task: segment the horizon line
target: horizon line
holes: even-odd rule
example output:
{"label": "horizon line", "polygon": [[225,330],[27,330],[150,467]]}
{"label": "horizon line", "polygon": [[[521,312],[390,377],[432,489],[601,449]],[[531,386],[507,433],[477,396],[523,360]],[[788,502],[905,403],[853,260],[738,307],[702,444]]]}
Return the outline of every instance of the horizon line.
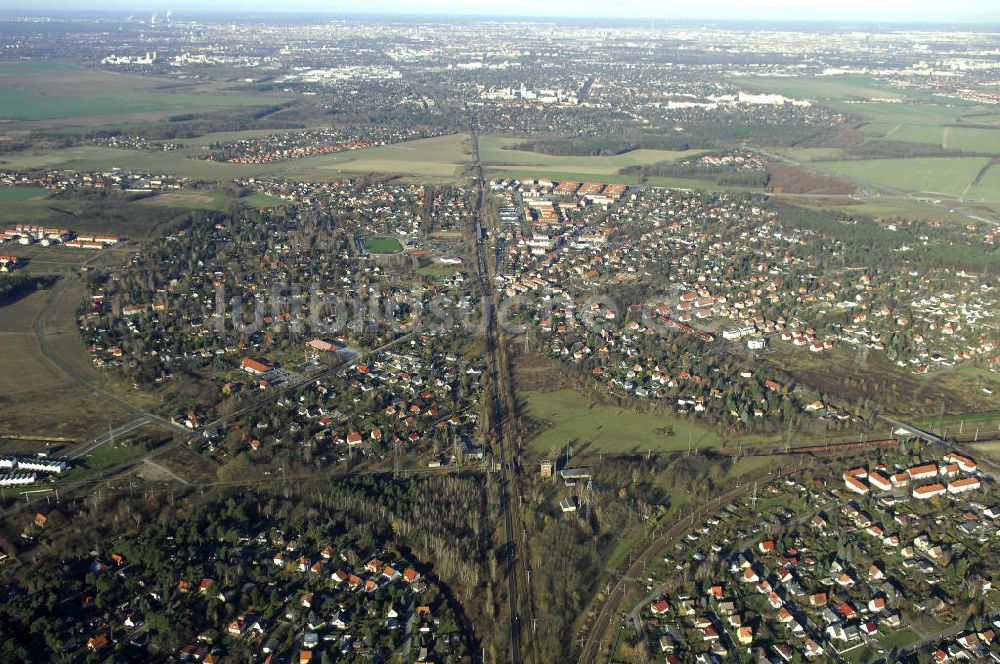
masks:
{"label": "horizon line", "polygon": [[665,15],[649,16],[635,15],[631,16],[592,14],[572,17],[538,14],[511,14],[393,10],[372,9],[367,11],[308,9],[289,9],[183,8],[176,11],[168,7],[137,6],[130,9],[77,7],[35,7],[12,8],[8,7],[0,8],[0,16],[15,14],[36,15],[52,12],[68,12],[128,16],[133,16],[139,12],[160,15],[170,11],[176,20],[178,14],[208,15],[212,14],[249,17],[262,15],[271,16],[307,15],[340,18],[383,17],[434,18],[521,21],[542,21],[560,23],[577,23],[589,20],[603,20],[619,22],[638,22],[671,21],[706,24],[719,23],[788,24],[795,23],[836,24],[941,25],[971,24],[1000,26],[1000,16],[979,18],[975,17],[938,19],[928,18],[899,19],[895,18],[833,18],[829,17],[797,18],[768,17],[764,18],[739,17],[673,16]]}

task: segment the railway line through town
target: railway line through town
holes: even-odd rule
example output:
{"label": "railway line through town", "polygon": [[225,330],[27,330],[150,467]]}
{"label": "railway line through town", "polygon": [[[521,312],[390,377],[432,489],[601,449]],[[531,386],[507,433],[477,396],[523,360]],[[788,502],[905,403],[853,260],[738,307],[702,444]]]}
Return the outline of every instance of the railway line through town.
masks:
{"label": "railway line through town", "polygon": [[476,259],[481,296],[490,303],[490,314],[487,321],[484,338],[490,382],[489,395],[492,411],[490,421],[499,461],[498,477],[500,506],[503,520],[505,562],[507,574],[507,607],[509,614],[509,657],[511,664],[526,660],[534,664],[537,660],[533,631],[528,632],[527,644],[523,637],[528,625],[534,625],[534,620],[525,551],[526,537],[522,537],[519,553],[518,536],[526,531],[520,523],[520,510],[514,503],[515,494],[519,497],[518,481],[519,463],[514,449],[515,439],[511,426],[509,371],[497,321],[498,298],[493,286],[495,267],[491,268],[487,251],[487,225],[484,219],[484,209],[486,201],[486,184],[480,156],[478,131],[474,115],[470,112],[469,119],[473,153],[476,202],[474,207]]}

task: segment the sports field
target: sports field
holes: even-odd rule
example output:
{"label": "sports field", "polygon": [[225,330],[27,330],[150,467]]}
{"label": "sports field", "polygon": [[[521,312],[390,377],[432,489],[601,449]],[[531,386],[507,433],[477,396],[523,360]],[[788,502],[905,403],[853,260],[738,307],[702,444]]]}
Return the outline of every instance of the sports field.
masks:
{"label": "sports field", "polygon": [[373,254],[389,254],[396,253],[402,250],[402,246],[396,237],[389,236],[367,236],[364,241],[365,247],[367,251]]}
{"label": "sports field", "polygon": [[956,196],[966,195],[975,176],[988,161],[985,157],[957,157],[945,158],[880,159],[816,162],[812,164],[834,174],[863,180],[904,192],[921,192],[933,195]]}

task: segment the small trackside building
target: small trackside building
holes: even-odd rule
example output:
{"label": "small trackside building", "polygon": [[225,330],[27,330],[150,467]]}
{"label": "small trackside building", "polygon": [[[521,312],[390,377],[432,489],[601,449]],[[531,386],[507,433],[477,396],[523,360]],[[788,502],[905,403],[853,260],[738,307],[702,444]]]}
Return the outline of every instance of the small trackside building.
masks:
{"label": "small trackside building", "polygon": [[934,498],[945,494],[947,490],[943,484],[937,483],[918,487],[914,487],[912,493],[913,498],[923,500]]}

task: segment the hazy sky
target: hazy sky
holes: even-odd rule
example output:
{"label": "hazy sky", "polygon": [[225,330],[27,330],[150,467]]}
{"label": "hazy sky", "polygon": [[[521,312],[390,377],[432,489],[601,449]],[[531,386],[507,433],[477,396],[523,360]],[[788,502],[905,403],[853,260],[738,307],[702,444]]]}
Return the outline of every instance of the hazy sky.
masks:
{"label": "hazy sky", "polygon": [[346,2],[342,0],[293,0],[287,3],[270,0],[103,0],[99,3],[89,0],[0,0],[0,9],[48,9],[52,8],[147,10],[217,10],[285,12],[294,11],[316,11],[332,13],[429,13],[436,14],[593,17],[662,18],[827,20],[840,21],[969,21],[1000,22],[1000,0],[701,0],[680,2],[676,0],[622,0],[616,3],[605,0],[506,0],[499,2],[459,2],[452,0],[371,0]]}

